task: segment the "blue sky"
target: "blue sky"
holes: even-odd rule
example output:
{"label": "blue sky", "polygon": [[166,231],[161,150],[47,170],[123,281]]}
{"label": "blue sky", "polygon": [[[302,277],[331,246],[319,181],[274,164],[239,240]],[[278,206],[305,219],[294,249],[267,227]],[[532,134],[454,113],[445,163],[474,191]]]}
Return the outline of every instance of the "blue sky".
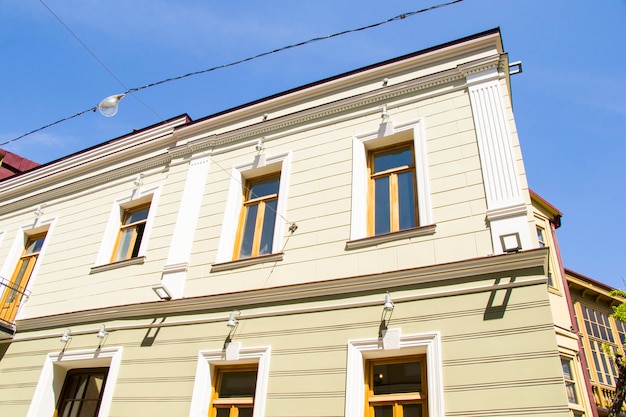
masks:
{"label": "blue sky", "polygon": [[[196,119],[300,85],[496,27],[501,29],[504,45],[511,61],[522,60],[524,73],[512,77],[514,111],[530,187],[565,213],[558,236],[565,267],[623,289],[626,276],[626,254],[621,244],[626,228],[621,211],[626,205],[625,187],[626,123],[626,1],[536,0],[515,1],[467,0],[459,3],[375,28],[303,46],[224,69],[149,88],[123,98],[118,115],[110,119],[91,112],[2,147],[43,163],[184,113]],[[0,144],[47,124],[96,106],[104,97],[164,79],[221,65],[297,42],[379,22],[398,15],[436,5],[438,1],[363,0],[355,1],[302,0],[214,2],[205,0],[80,0],[44,0],[46,4],[117,77],[124,88],[59,22],[38,0],[0,0],[0,115]]]}

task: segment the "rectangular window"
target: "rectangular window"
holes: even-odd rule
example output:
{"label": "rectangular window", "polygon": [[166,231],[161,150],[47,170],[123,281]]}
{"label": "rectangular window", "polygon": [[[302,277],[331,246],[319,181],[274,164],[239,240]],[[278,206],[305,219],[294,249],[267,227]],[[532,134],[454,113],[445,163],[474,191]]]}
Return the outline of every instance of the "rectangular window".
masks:
{"label": "rectangular window", "polygon": [[578,404],[578,401],[576,389],[575,380],[572,367],[572,361],[567,358],[561,358],[561,362],[568,399],[569,403]]}
{"label": "rectangular window", "polygon": [[244,198],[235,248],[234,259],[240,259],[272,253],[280,183],[280,173],[272,176],[249,180],[245,186]]}
{"label": "rectangular window", "polygon": [[150,204],[140,206],[125,210],[123,214],[119,232],[114,248],[111,262],[115,262],[133,258],[138,256],[150,208]]}
{"label": "rectangular window", "polygon": [[108,370],[108,368],[85,368],[69,370],[66,376],[59,400],[57,406],[57,411],[54,416],[63,417],[97,417],[101,402]]}
{"label": "rectangular window", "polygon": [[16,268],[3,294],[0,303],[0,319],[5,322],[12,323],[15,316],[24,293],[44,243],[46,235],[46,233],[31,236],[27,239],[21,256],[18,261]]}
{"label": "rectangular window", "polygon": [[388,359],[372,360],[368,361],[366,371],[366,392],[367,404],[365,412],[365,417],[418,417],[427,416],[427,396],[426,365],[424,356],[413,356]]}
{"label": "rectangular window", "polygon": [[215,380],[213,384],[213,394],[209,413],[209,417],[252,417],[253,411],[257,377],[257,368],[255,364],[252,366],[226,366],[216,368]]}
{"label": "rectangular window", "polygon": [[413,143],[406,143],[392,147],[374,150],[369,153],[369,173],[370,177],[369,190],[369,219],[368,226],[370,235],[378,235],[413,228],[418,226],[417,195]]}
{"label": "rectangular window", "polygon": [[540,248],[543,248],[547,246],[547,243],[545,237],[544,229],[538,227],[536,228],[537,234],[537,236]]}

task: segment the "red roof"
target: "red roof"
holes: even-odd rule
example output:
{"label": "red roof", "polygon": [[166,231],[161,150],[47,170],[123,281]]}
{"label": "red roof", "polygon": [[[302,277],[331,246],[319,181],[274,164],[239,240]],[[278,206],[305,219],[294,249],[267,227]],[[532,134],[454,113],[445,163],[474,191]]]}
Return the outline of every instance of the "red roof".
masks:
{"label": "red roof", "polygon": [[5,150],[0,149],[0,180],[19,174],[36,167],[41,164],[30,160],[21,156]]}

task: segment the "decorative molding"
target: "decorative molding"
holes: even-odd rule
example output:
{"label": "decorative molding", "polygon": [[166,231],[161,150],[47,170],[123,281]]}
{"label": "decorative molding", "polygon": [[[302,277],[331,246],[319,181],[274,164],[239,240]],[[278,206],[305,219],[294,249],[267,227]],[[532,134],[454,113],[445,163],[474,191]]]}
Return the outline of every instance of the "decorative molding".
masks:
{"label": "decorative molding", "polygon": [[145,261],[146,256],[141,256],[128,259],[110,263],[96,266],[92,267],[89,274],[95,274],[101,272],[113,270],[124,267],[132,265],[142,265]]}
{"label": "decorative molding", "polygon": [[391,233],[382,234],[346,242],[345,250],[350,250],[363,248],[403,239],[422,236],[433,235],[436,231],[436,224],[408,229]]}
{"label": "decorative molding", "polygon": [[255,257],[251,257],[228,262],[216,263],[211,266],[211,273],[218,272],[235,269],[266,263],[270,263],[282,261],[285,253],[281,252],[277,253],[265,255],[260,255]]}
{"label": "decorative molding", "polygon": [[500,220],[514,217],[523,216],[527,216],[527,205],[524,203],[520,203],[509,206],[492,209],[487,210],[487,220],[490,221]]}
{"label": "decorative molding", "polygon": [[[76,323],[83,323],[92,321],[115,320],[120,318],[160,316],[175,313],[180,314],[184,313],[211,310],[219,310],[230,311],[235,304],[241,309],[248,306],[302,300],[313,298],[380,290],[380,288],[392,289],[409,285],[422,284],[499,273],[539,268],[543,275],[547,269],[548,248],[541,248],[509,254],[484,257],[463,261],[388,272],[297,284],[212,295],[193,297],[171,300],[166,303],[159,301],[114,306],[18,320],[16,324],[19,332],[50,327],[64,327]],[[523,281],[507,284],[512,287],[544,284],[547,279],[544,277],[528,282]],[[445,294],[446,296],[456,295],[459,291]],[[436,296],[431,294],[424,298]]]}

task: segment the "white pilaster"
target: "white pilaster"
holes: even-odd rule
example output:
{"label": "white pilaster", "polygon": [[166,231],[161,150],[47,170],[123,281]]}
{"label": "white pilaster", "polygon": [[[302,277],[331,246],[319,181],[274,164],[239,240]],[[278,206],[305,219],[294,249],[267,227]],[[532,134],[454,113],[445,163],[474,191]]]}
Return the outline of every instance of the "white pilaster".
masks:
{"label": "white pilaster", "polygon": [[204,188],[208,174],[210,157],[196,158],[190,162],[186,181],[182,196],[168,257],[162,275],[162,282],[174,299],[183,297],[188,264],[191,252],[194,235],[196,228]]}
{"label": "white pilaster", "polygon": [[527,249],[531,247],[531,240],[528,226],[526,205],[523,200],[508,127],[498,80],[498,72],[495,67],[487,70],[472,74],[467,76],[468,87],[476,132],[487,203],[487,219],[490,225],[494,254],[503,253],[501,236],[506,235],[517,234],[521,243],[521,249]]}

